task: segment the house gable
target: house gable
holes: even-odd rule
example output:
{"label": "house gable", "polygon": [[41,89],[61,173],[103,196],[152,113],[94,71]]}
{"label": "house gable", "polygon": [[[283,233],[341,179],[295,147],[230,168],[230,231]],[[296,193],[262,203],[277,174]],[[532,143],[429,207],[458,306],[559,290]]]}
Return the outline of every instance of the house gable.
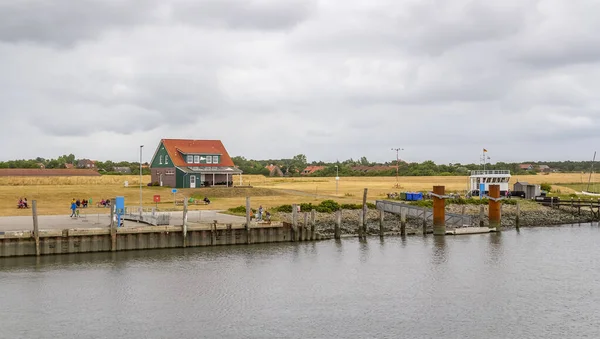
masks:
{"label": "house gable", "polygon": [[150,167],[153,168],[170,168],[174,167],[173,161],[172,160],[168,152],[163,143],[164,142],[161,142],[158,147],[152,159]]}
{"label": "house gable", "polygon": [[194,166],[233,167],[234,164],[222,143],[220,140],[198,140],[176,139],[164,139],[161,141],[170,157],[170,162],[174,165],[180,167]]}

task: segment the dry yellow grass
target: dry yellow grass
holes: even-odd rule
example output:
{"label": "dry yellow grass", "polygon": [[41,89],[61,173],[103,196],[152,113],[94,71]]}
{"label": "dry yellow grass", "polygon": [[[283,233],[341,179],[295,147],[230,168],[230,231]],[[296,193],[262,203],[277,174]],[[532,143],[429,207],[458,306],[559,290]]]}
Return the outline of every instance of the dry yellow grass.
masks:
{"label": "dry yellow grass", "polygon": [[[261,204],[267,208],[283,204],[322,201],[324,196],[334,196],[342,202],[358,202],[362,200],[363,188],[369,188],[369,200],[379,199],[389,192],[431,190],[433,185],[445,185],[448,191],[465,191],[468,181],[468,177],[399,177],[400,188],[395,187],[396,181],[395,177],[342,177],[339,183],[339,190],[336,196],[335,178],[267,178],[260,176],[246,175],[242,177],[244,185],[252,184],[256,189],[238,189],[223,193],[222,189],[180,189],[174,199],[181,199],[194,193],[209,196],[213,203],[208,206],[193,206],[192,209],[224,209],[244,205],[246,195],[251,196],[253,208]],[[139,205],[139,176],[103,176],[99,177],[0,177],[0,215],[30,215],[30,210],[17,210],[16,205],[19,197],[27,197],[29,201],[37,199],[40,214],[68,214],[71,198],[92,199],[94,205],[85,212],[90,213],[107,213],[106,209],[92,207],[103,198],[111,198],[124,195],[127,205]],[[555,185],[559,183],[580,183],[588,179],[588,174],[572,173],[555,173],[547,175],[512,176],[512,184],[517,180],[538,184],[546,182],[552,184],[564,193],[572,193],[572,189]],[[173,195],[170,188],[143,186],[143,202],[145,206],[154,206],[153,197],[156,193],[162,197],[158,208],[167,209],[174,208]],[[144,176],[142,182],[146,183],[150,181],[150,176]],[[240,183],[239,178],[234,178],[235,185]],[[128,181],[130,187],[124,187],[124,181]],[[261,191],[256,188],[271,189]]]}

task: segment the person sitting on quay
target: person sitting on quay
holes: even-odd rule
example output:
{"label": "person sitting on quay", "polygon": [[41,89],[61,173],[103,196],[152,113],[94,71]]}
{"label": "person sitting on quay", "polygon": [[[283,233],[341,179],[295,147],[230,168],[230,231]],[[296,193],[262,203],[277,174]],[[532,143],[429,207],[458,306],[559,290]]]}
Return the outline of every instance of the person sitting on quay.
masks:
{"label": "person sitting on quay", "polygon": [[75,203],[78,209],[81,205],[81,202],[78,198]]}
{"label": "person sitting on quay", "polygon": [[18,207],[19,209],[28,208],[28,206],[27,199],[25,198],[19,198],[18,205]]}
{"label": "person sitting on quay", "polygon": [[88,200],[84,199],[81,200],[81,205],[83,208],[87,208],[88,206]]}
{"label": "person sitting on quay", "polygon": [[210,204],[210,200],[205,196],[203,200],[207,205]]}

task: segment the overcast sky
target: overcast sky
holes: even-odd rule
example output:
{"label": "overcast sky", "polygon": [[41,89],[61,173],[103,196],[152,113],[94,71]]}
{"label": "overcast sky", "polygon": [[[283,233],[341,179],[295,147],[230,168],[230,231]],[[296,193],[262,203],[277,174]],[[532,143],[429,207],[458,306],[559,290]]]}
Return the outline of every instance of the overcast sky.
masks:
{"label": "overcast sky", "polygon": [[289,157],[303,152],[310,161],[367,157],[374,162],[396,159],[391,147],[402,147],[401,158],[411,161],[478,163],[482,148],[487,148],[492,162],[536,160],[590,160],[599,145],[600,97],[600,1],[594,0],[373,0],[172,0],[1,0],[0,5],[0,69],[1,159],[51,157],[73,152],[79,159],[139,160],[139,144],[145,144],[144,161],[149,161],[160,138],[222,139],[230,154],[259,159]]}

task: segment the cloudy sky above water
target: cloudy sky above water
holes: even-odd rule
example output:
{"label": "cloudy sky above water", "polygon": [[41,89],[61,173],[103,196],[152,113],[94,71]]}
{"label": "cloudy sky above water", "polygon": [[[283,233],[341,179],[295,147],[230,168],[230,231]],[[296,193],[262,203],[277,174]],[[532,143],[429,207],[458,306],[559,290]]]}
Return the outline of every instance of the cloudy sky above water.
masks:
{"label": "cloudy sky above water", "polygon": [[146,145],[144,159],[149,161],[160,138],[222,139],[231,154],[254,158],[281,158],[304,152],[310,160],[332,161],[367,156],[370,160],[385,161],[396,158],[391,147],[402,147],[401,157],[407,161],[478,162],[482,147],[487,148],[492,161],[589,160],[600,144],[599,122],[600,118],[600,0],[505,0],[501,1],[443,0],[245,0],[52,0],[1,0],[0,5],[0,109],[3,131],[1,160],[73,153],[79,158],[138,160],[140,143]]}

